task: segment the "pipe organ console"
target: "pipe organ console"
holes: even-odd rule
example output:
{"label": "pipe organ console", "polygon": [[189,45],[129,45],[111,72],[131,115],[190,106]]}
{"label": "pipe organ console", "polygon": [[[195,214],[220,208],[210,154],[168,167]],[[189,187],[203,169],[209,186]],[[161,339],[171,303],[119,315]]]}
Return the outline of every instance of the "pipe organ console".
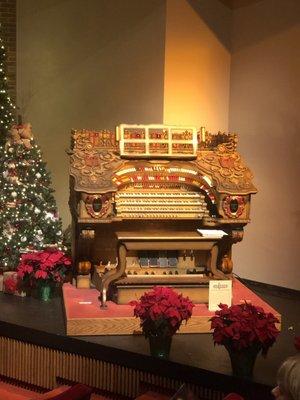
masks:
{"label": "pipe organ console", "polygon": [[232,269],[231,252],[232,244],[242,240],[244,226],[249,222],[250,198],[257,191],[252,182],[252,174],[237,151],[237,136],[233,134],[210,134],[202,128],[199,133],[194,127],[154,125],[122,125],[114,132],[106,130],[98,131],[81,130],[72,132],[72,140],[70,154],[70,207],[72,215],[73,237],[73,256],[79,272],[83,263],[91,262],[94,283],[104,297],[123,304],[138,297],[147,289],[155,285],[166,285],[174,287],[197,302],[205,302],[208,298],[208,284],[210,279],[230,279]]}

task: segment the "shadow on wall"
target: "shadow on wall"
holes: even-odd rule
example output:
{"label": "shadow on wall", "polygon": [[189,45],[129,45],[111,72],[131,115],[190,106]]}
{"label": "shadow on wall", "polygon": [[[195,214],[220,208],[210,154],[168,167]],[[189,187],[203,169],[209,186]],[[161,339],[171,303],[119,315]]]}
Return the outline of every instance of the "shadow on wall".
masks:
{"label": "shadow on wall", "polygon": [[[200,15],[207,25],[225,47],[230,51],[234,52],[263,40],[291,27],[300,23],[300,0],[261,0],[253,1],[249,8],[246,4],[240,4],[244,7],[232,10],[223,4],[222,0],[210,0],[209,2],[205,0],[187,0],[196,13]],[[232,27],[232,19],[239,18],[241,13],[245,13],[245,7],[254,12],[249,12],[246,19],[244,19],[242,32],[234,28],[234,23]]]}
{"label": "shadow on wall", "polygon": [[194,10],[208,26],[218,39],[224,46],[227,50],[231,50],[231,25],[232,11],[218,0],[187,0],[190,5]]}
{"label": "shadow on wall", "polygon": [[32,123],[34,132],[52,174],[58,207],[66,227],[70,220],[68,205],[68,158],[63,150],[69,147],[71,129],[113,129],[120,123],[141,123],[162,122],[163,116],[164,53],[165,29],[165,0],[39,0],[18,0],[18,105],[23,115],[23,119]]}
{"label": "shadow on wall", "polygon": [[244,48],[255,44],[280,33],[300,23],[300,0],[263,0],[247,8],[247,17],[242,19],[242,30],[240,24],[235,24],[235,20],[239,21],[241,14],[245,14],[245,9],[238,9],[233,12],[233,23],[232,36],[234,39],[232,42],[232,52],[238,51]]}

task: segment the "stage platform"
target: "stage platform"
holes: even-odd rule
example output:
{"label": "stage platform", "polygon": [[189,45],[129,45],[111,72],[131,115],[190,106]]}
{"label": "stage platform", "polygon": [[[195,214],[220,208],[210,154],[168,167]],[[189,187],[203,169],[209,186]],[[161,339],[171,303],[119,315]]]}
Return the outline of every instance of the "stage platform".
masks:
{"label": "stage platform", "polygon": [[252,381],[245,381],[231,376],[230,360],[224,346],[214,346],[211,334],[192,334],[174,335],[169,360],[159,360],[150,356],[148,343],[142,335],[112,335],[71,337],[66,335],[66,326],[62,296],[58,296],[46,304],[34,298],[22,298],[0,293],[0,376],[5,376],[49,389],[53,388],[57,378],[63,378],[82,382],[103,390],[115,390],[119,394],[128,398],[134,398],[140,381],[156,383],[161,386],[176,388],[182,382],[186,382],[206,399],[216,399],[223,398],[215,393],[237,391],[248,400],[272,400],[271,389],[275,384],[277,368],[286,357],[295,354],[293,342],[295,334],[300,334],[300,300],[299,293],[276,292],[276,288],[269,288],[249,283],[249,288],[282,314],[282,324],[280,336],[265,358],[259,356],[256,362]]}
{"label": "stage platform", "polygon": [[[66,319],[67,335],[75,336],[98,335],[121,335],[140,334],[139,320],[133,316],[133,307],[129,305],[118,305],[110,301],[107,302],[107,308],[101,310],[98,298],[99,292],[95,289],[78,289],[70,284],[63,284],[63,295]],[[209,311],[207,304],[196,304],[193,310],[193,314],[191,318],[187,323],[182,325],[178,333],[209,333],[211,328],[210,318],[215,314]],[[277,311],[238,280],[233,278],[233,304],[239,304],[246,301],[261,307],[267,312],[272,312],[281,322],[281,315]],[[280,329],[280,322],[277,327]]]}

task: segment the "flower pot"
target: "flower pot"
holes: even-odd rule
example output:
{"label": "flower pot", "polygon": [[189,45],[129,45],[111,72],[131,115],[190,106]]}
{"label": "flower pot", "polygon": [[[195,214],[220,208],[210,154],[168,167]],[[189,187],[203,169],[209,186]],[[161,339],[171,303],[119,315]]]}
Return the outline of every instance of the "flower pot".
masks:
{"label": "flower pot", "polygon": [[19,291],[25,294],[26,297],[28,297],[32,295],[32,288],[33,290],[32,285],[31,287],[29,283],[24,283],[20,286],[20,290]]}
{"label": "flower pot", "polygon": [[46,284],[45,285],[41,285],[38,290],[38,295],[40,300],[45,301],[49,301],[51,297],[52,293],[52,287],[50,285]]}
{"label": "flower pot", "polygon": [[153,335],[149,335],[149,339],[150,351],[151,355],[160,358],[164,359],[168,359],[169,357],[171,344],[172,340],[172,336]]}
{"label": "flower pot", "polygon": [[233,349],[229,346],[225,346],[229,354],[231,362],[232,369],[232,373],[234,376],[246,378],[252,378],[253,374],[254,365],[258,354],[261,349],[261,345],[255,344],[254,345],[238,350]]}

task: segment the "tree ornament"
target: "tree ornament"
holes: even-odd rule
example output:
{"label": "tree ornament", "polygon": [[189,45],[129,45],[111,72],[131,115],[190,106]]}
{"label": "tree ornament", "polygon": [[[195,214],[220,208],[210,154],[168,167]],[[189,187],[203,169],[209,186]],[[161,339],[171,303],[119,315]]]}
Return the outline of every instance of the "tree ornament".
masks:
{"label": "tree ornament", "polygon": [[20,125],[14,125],[11,130],[9,134],[9,138],[8,145],[15,144],[23,144],[27,149],[31,149],[32,147],[31,142],[33,138],[32,133],[32,127],[30,123],[26,123],[28,124]]}
{"label": "tree ornament", "polygon": [[5,66],[6,59],[5,48],[3,44],[3,40],[4,39],[0,38],[0,42],[1,46],[0,47],[0,106],[1,104],[0,111],[0,145],[4,145],[7,139],[8,133],[12,123],[14,122],[15,107],[12,102],[8,94],[8,86],[6,73],[6,64]]}
{"label": "tree ornament", "polygon": [[47,212],[45,216],[46,221],[48,219],[49,219],[53,220],[54,218],[54,214],[50,212]]}
{"label": "tree ornament", "polygon": [[8,179],[9,182],[14,183],[20,182],[19,181],[17,176],[9,176]]}
{"label": "tree ornament", "polygon": [[41,235],[36,235],[35,237],[36,241],[41,242],[43,241],[43,236]]}
{"label": "tree ornament", "polygon": [[[50,245],[61,246],[61,234],[62,228],[60,219],[55,217],[57,210],[50,177],[42,158],[40,150],[32,138],[31,125],[26,123],[26,126],[17,126],[12,130],[8,143],[0,150],[0,223],[0,251],[1,265],[13,268],[18,267],[21,252],[32,250],[40,250],[44,248],[45,244]],[[11,232],[7,227],[7,223],[16,228],[16,232]],[[1,101],[0,103],[0,119],[1,117]]]}

